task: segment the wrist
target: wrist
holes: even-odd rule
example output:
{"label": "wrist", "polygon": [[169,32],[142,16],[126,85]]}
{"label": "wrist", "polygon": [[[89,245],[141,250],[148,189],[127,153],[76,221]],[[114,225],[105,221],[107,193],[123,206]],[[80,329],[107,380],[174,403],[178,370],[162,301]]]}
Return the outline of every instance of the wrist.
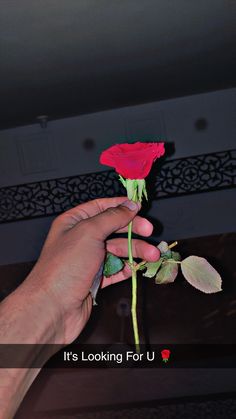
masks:
{"label": "wrist", "polygon": [[0,375],[0,416],[6,418],[13,416],[20,402],[23,398],[27,390],[45,362],[58,350],[58,346],[53,343],[61,343],[61,323],[59,313],[55,306],[48,295],[43,285],[41,288],[40,278],[36,278],[34,274],[30,274],[23,283],[0,304],[0,358],[1,362]]}

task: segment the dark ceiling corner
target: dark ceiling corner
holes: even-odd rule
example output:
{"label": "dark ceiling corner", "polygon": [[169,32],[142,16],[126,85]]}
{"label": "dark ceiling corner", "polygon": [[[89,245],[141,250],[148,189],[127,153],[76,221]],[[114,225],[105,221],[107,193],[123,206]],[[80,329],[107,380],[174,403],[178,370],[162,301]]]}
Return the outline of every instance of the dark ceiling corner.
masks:
{"label": "dark ceiling corner", "polygon": [[112,0],[101,0],[98,9],[96,0],[72,1],[61,0],[57,2],[46,0],[43,7],[41,3],[28,0],[12,0],[1,5],[0,32],[1,65],[0,70],[0,98],[1,114],[0,129],[35,123],[38,115],[48,115],[50,120],[176,97],[229,88],[236,86],[236,61],[233,56],[236,48],[235,2],[218,1],[213,8],[210,0],[167,2],[163,0],[142,0],[119,2]]}

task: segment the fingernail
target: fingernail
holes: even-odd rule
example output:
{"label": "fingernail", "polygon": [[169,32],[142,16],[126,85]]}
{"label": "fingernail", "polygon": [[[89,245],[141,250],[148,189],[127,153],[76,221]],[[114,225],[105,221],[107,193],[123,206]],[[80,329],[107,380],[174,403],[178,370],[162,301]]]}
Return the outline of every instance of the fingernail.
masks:
{"label": "fingernail", "polygon": [[139,210],[141,207],[141,205],[138,201],[137,203],[131,200],[129,200],[125,201],[123,204],[122,202],[122,206],[124,206],[128,208],[129,210],[134,211]]}

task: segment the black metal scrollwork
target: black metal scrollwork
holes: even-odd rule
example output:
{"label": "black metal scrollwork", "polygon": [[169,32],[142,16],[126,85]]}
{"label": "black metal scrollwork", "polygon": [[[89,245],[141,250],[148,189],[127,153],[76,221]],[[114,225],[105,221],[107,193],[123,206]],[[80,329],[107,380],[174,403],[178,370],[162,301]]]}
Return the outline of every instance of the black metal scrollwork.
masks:
{"label": "black metal scrollwork", "polygon": [[159,198],[164,198],[172,196],[176,196],[195,193],[211,191],[229,188],[236,186],[236,150],[231,150],[179,159],[169,161],[164,164],[156,180],[155,187],[156,196]]}
{"label": "black metal scrollwork", "polygon": [[[124,194],[124,190],[121,184],[118,180],[117,174],[113,171],[105,171],[101,172],[56,179],[0,188],[0,223],[19,220],[58,214],[80,203],[84,202],[100,197],[112,197]],[[236,150],[225,151],[202,155],[166,161],[162,166],[157,176],[154,181],[154,187],[152,193],[152,199],[158,199],[203,192],[213,191],[222,189],[231,188],[236,186]]]}

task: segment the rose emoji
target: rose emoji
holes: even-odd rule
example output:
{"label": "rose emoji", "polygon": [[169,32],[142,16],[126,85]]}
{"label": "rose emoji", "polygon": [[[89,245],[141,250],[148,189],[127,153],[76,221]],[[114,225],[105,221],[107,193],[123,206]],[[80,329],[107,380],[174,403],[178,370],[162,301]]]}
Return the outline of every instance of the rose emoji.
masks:
{"label": "rose emoji", "polygon": [[161,354],[163,362],[165,362],[165,363],[169,360],[170,354],[170,350],[166,349],[165,349],[161,351]]}

